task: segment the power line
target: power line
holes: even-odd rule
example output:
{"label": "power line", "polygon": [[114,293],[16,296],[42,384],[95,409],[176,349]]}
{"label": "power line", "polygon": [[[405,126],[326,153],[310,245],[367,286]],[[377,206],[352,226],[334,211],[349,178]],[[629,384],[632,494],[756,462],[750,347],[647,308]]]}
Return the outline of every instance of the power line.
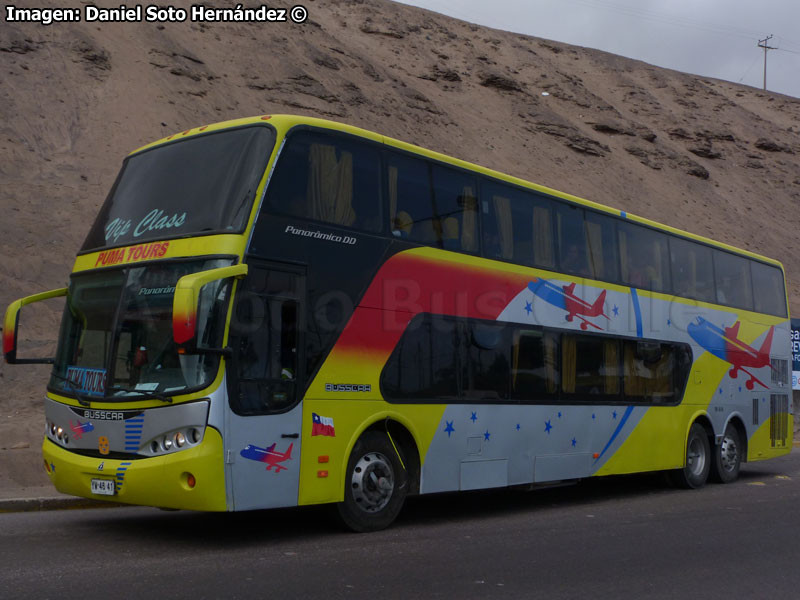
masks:
{"label": "power line", "polygon": [[760,57],[756,56],[747,69],[744,74],[739,80],[739,83],[742,83],[745,78],[749,73],[752,68],[758,60],[759,58]]}

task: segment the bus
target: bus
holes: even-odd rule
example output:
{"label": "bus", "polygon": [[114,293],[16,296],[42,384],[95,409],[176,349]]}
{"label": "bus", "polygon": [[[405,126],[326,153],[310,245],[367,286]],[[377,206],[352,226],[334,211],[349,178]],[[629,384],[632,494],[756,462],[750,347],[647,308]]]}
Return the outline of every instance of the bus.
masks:
{"label": "bus", "polygon": [[[321,119],[286,115],[265,115],[191,129],[142,147],[129,155],[74,261],[67,287],[17,300],[7,309],[2,340],[8,363],[52,362],[45,402],[44,466],[57,490],[75,496],[162,508],[231,511],[318,504],[333,504],[345,525],[356,531],[374,531],[391,525],[409,495],[572,482],[598,476],[665,470],[680,487],[699,488],[709,480],[734,482],[742,464],[789,453],[793,429],[789,403],[790,324],[783,267],[773,260],[362,129]],[[18,346],[20,312],[26,305],[61,296],[64,308],[54,357],[25,357]]]}

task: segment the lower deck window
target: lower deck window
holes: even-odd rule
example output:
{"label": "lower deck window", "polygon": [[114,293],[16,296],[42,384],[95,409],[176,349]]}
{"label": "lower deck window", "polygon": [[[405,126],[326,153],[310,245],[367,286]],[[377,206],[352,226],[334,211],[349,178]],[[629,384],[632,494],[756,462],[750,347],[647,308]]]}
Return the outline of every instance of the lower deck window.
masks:
{"label": "lower deck window", "polygon": [[387,362],[381,377],[381,388],[385,398],[390,402],[537,403],[605,403],[677,404],[681,401],[692,363],[691,347],[687,344],[615,337],[597,334],[564,332],[538,327],[524,327],[517,324],[423,314],[414,318]]}

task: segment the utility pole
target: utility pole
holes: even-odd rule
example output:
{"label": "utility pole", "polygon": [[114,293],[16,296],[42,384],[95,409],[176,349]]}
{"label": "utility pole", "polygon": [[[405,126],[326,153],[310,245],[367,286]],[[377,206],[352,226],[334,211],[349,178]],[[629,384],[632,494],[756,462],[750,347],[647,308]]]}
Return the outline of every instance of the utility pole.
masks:
{"label": "utility pole", "polygon": [[770,35],[763,40],[759,40],[758,47],[763,48],[764,50],[764,59],[763,88],[766,92],[767,86],[767,51],[771,49],[778,49],[775,47],[771,47],[766,44],[774,35]]}

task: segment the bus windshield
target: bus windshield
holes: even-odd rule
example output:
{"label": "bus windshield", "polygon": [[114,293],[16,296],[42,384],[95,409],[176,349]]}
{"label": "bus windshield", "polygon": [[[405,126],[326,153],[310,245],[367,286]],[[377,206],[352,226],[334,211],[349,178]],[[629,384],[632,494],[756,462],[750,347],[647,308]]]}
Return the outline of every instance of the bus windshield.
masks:
{"label": "bus windshield", "polygon": [[270,127],[254,126],[191,137],[138,153],[126,159],[119,176],[81,248],[82,252],[134,243],[218,232],[239,233],[244,229],[258,187],[274,144],[276,134]]}
{"label": "bus windshield", "polygon": [[[53,390],[81,398],[148,396],[173,394],[204,387],[212,381],[217,371],[219,356],[214,353],[179,355],[172,336],[172,310],[175,285],[182,276],[195,272],[231,265],[228,259],[165,262],[143,266],[74,275],[71,279],[50,386]],[[202,288],[197,317],[198,339],[203,347],[220,347],[222,339],[229,285],[222,281],[215,281]]]}

